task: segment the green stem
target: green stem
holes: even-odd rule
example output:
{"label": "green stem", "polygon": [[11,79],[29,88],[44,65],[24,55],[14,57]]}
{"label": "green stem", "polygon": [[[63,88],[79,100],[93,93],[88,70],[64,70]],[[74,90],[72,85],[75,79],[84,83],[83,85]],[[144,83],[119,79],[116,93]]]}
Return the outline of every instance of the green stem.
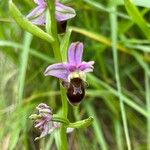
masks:
{"label": "green stem", "polygon": [[63,117],[67,118],[68,112],[68,102],[66,96],[66,91],[62,86],[60,83],[61,96],[62,102],[62,117]]}
{"label": "green stem", "polygon": [[60,129],[60,137],[61,139],[60,150],[68,150],[68,144],[66,131],[66,127],[62,126]]}
{"label": "green stem", "polygon": [[54,114],[53,115],[53,119],[52,120],[56,122],[60,122],[66,125],[70,124],[69,123],[69,120],[65,118],[64,118],[61,116]]}
{"label": "green stem", "polygon": [[48,7],[50,15],[50,20],[51,18],[50,23],[51,21],[49,29],[48,29],[49,31],[47,32],[51,33],[54,39],[54,41],[50,44],[52,45],[55,58],[57,61],[62,61],[62,59],[60,51],[60,45],[58,37],[57,28],[57,26],[55,16],[55,0],[47,0]]}
{"label": "green stem", "polygon": [[[54,40],[51,44],[53,49],[54,55],[56,60],[60,62],[62,61],[62,58],[60,50],[60,44],[59,42],[57,30],[57,26],[55,16],[55,0],[47,0],[50,17],[50,20],[49,27],[47,26],[48,33],[51,33],[54,39]],[[63,124],[60,129],[57,138],[56,136],[56,140],[60,141],[56,144],[58,149],[63,150],[67,150],[68,148],[67,137],[66,132],[66,128]],[[64,88],[60,85],[61,94],[62,106],[62,118],[63,116],[66,120],[67,119],[68,109],[67,101],[66,96],[66,94]]]}

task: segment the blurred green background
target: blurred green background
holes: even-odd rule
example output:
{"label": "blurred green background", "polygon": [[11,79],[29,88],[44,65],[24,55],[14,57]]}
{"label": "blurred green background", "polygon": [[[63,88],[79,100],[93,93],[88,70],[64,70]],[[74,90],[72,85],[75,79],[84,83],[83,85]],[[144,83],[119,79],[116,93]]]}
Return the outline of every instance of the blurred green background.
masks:
{"label": "blurred green background", "polygon": [[[87,81],[89,85],[87,89],[85,98],[78,109],[74,109],[69,104],[69,114],[68,118],[73,122],[91,116],[95,117],[92,125],[85,129],[76,129],[71,133],[68,136],[70,150],[127,150],[125,134],[128,141],[128,146],[131,142],[131,149],[138,150],[143,150],[150,149],[150,70],[149,66],[150,60],[150,8],[150,0],[134,0],[134,5],[127,2],[124,4],[122,0],[66,0],[62,1],[76,10],[77,16],[68,22],[68,26],[72,31],[70,42],[79,41],[83,41],[85,46],[84,53],[84,60],[88,61],[95,60],[95,68],[93,73],[88,76]],[[28,117],[35,111],[35,107],[42,101],[52,107],[55,113],[61,108],[61,104],[58,80],[52,77],[45,77],[43,73],[46,67],[51,64],[57,61],[54,58],[52,49],[49,43],[29,34],[21,29],[12,19],[8,9],[8,0],[0,0],[0,149],[4,150],[11,149],[44,149],[42,150],[56,149],[54,137],[54,133],[39,141],[34,142],[34,138],[40,133],[33,128],[33,123]],[[32,0],[14,0],[14,2],[22,14],[26,15],[36,6]],[[18,104],[18,97],[21,97],[22,101]],[[30,50],[24,55],[26,49]],[[124,125],[128,124],[128,129]]]}

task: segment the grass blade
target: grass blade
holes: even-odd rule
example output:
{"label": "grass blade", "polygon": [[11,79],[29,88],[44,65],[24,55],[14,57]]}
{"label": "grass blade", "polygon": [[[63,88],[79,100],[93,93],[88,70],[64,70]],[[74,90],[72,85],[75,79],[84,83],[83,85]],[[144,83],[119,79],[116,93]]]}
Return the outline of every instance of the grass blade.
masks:
{"label": "grass blade", "polygon": [[19,86],[18,95],[19,93],[18,97],[18,101],[21,102],[22,98],[23,99],[24,87],[26,72],[27,68],[28,58],[30,47],[30,46],[32,39],[32,35],[29,33],[25,33],[24,42],[24,46],[23,50],[21,54],[20,61],[19,76]]}
{"label": "grass blade", "polygon": [[[29,53],[34,56],[49,63],[51,63],[55,62],[55,59],[52,58],[44,54],[39,52],[36,50],[32,48],[31,47]],[[0,47],[11,47],[16,48],[20,50],[23,50],[23,45],[13,42],[9,41],[6,41],[2,40],[1,42],[0,40]]]}
{"label": "grass blade", "polygon": [[[111,13],[110,16],[111,29],[112,45],[113,55],[114,63],[115,79],[116,77],[117,88],[119,96],[120,104],[121,113],[123,124],[125,135],[126,140],[127,144],[128,150],[131,150],[131,144],[129,134],[127,122],[125,107],[123,102],[122,95],[121,83],[120,81],[119,72],[118,61],[117,46],[116,47],[117,43],[117,18],[115,14]],[[116,6],[113,6],[112,9],[114,11],[116,11]]]}
{"label": "grass blade", "polygon": [[90,117],[91,115],[94,119],[94,121],[92,125],[94,129],[95,134],[98,140],[99,144],[100,145],[102,150],[107,150],[108,149],[107,146],[104,136],[102,130],[102,128],[99,122],[100,122],[95,113],[91,105],[90,104],[86,104],[86,108],[89,115]]}
{"label": "grass blade", "polygon": [[117,120],[115,120],[114,122],[116,137],[116,141],[118,149],[119,150],[123,150],[123,141],[122,136],[121,125],[119,121]]}

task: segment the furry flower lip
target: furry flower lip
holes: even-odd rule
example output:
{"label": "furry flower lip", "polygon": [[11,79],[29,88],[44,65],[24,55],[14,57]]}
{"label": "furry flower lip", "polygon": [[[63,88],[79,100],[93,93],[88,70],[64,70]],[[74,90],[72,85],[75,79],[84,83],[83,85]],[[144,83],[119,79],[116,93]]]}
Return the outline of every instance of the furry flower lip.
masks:
{"label": "furry flower lip", "polygon": [[[47,2],[46,4],[45,0],[34,0],[34,1],[37,5],[37,7],[36,7],[26,16],[28,20],[29,19],[33,24],[40,25],[44,25],[46,22],[46,16]],[[59,22],[64,22],[76,16],[76,13],[74,9],[70,7],[64,5],[57,0],[55,2],[55,12],[56,20]]]}
{"label": "furry flower lip", "polygon": [[94,61],[90,61],[88,62],[82,61],[83,51],[84,46],[82,42],[75,42],[71,44],[68,50],[68,62],[65,62],[53,64],[47,67],[44,74],[47,76],[53,76],[58,78],[62,80],[63,86],[67,88],[67,96],[69,100],[70,103],[74,105],[78,105],[81,101],[83,98],[85,94],[85,89],[87,85],[86,82],[86,73],[91,72],[92,72],[94,67],[93,68]]}

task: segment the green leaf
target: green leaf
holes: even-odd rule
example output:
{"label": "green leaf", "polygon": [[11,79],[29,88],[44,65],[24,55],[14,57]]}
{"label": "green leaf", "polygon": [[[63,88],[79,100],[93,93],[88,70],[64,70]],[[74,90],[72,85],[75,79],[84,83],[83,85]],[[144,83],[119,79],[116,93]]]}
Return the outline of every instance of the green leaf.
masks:
{"label": "green leaf", "polygon": [[134,6],[133,2],[130,0],[124,0],[126,9],[128,13],[132,18],[133,20],[139,27],[143,32],[146,37],[150,40],[150,29],[147,24],[146,22],[141,15],[139,11],[136,7],[137,6]]}
{"label": "green leaf", "polygon": [[69,123],[69,127],[74,128],[85,128],[91,125],[93,121],[93,117],[89,117],[89,118],[79,121],[73,123]]}
{"label": "green leaf", "polygon": [[42,39],[51,43],[52,42],[54,41],[53,37],[49,35],[42,30],[40,28],[33,24],[25,18],[23,16],[20,11],[19,11],[15,5],[12,1],[13,0],[10,0],[9,3],[9,7],[10,13],[13,18],[17,23],[19,26],[20,26],[25,30]]}

